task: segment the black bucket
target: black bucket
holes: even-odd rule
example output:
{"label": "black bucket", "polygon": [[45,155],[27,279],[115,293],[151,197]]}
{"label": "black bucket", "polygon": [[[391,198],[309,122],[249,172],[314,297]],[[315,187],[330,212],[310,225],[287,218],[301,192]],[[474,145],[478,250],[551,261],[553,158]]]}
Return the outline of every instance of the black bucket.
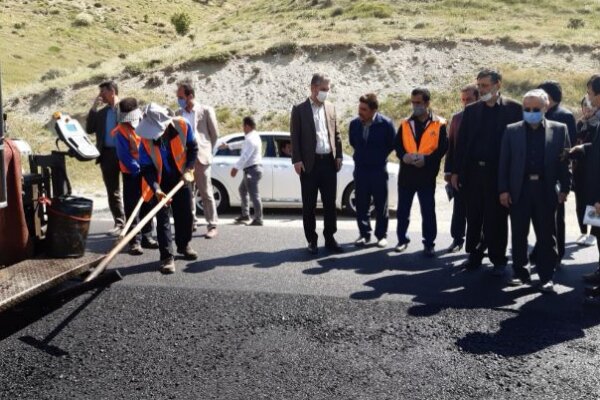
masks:
{"label": "black bucket", "polygon": [[87,238],[92,214],[93,204],[92,200],[80,197],[65,196],[52,199],[51,205],[48,206],[48,225],[46,235],[46,246],[48,254],[53,257],[62,258],[75,258],[83,256],[85,252]]}

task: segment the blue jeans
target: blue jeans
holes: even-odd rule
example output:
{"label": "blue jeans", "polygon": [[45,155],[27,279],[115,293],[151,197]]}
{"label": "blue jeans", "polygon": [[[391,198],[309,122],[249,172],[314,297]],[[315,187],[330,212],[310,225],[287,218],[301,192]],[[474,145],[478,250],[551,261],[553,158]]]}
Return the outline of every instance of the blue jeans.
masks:
{"label": "blue jeans", "polygon": [[405,244],[411,242],[407,234],[410,221],[410,213],[415,193],[418,197],[421,211],[422,221],[422,229],[423,243],[425,247],[434,247],[437,234],[437,226],[435,208],[435,186],[428,186],[419,188],[409,187],[399,187],[398,190],[397,228],[398,244]]}
{"label": "blue jeans", "polygon": [[356,207],[356,217],[360,235],[369,240],[372,232],[370,220],[370,214],[369,210],[372,199],[374,204],[376,217],[375,236],[379,240],[387,237],[388,224],[389,220],[388,207],[388,174],[386,170],[363,171],[357,171],[356,168],[354,173],[355,183]]}

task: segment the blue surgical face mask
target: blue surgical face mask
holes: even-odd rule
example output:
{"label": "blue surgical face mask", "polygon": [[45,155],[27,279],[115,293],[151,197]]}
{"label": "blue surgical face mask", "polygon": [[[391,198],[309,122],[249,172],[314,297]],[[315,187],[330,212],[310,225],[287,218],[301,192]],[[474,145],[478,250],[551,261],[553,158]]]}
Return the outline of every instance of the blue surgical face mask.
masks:
{"label": "blue surgical face mask", "polygon": [[544,116],[542,111],[536,112],[528,112],[524,111],[523,113],[523,117],[524,121],[532,125],[541,123],[543,119]]}
{"label": "blue surgical face mask", "polygon": [[178,98],[178,104],[181,109],[184,109],[187,105],[187,100],[182,98]]}

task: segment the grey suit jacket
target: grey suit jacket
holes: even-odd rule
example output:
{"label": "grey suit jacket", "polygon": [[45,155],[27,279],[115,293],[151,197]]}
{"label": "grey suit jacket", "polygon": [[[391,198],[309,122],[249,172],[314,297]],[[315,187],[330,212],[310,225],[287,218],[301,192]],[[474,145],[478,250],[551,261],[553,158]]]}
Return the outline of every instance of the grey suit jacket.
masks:
{"label": "grey suit jacket", "polygon": [[[498,183],[499,193],[509,192],[513,203],[519,202],[524,181],[526,164],[526,130],[525,121],[507,125],[502,141],[500,156]],[[571,184],[571,178],[568,157],[563,157],[564,149],[570,148],[570,143],[567,125],[545,119],[545,132],[544,181],[546,193],[549,199],[557,200],[556,184],[560,184],[560,192],[568,194]]]}
{"label": "grey suit jacket", "polygon": [[[291,113],[290,128],[292,147],[292,163],[303,162],[305,170],[308,173],[312,170],[315,160],[317,142],[316,131],[310,99],[305,100],[307,101],[294,106]],[[341,136],[337,124],[337,118],[335,108],[331,103],[326,101],[324,104],[330,145],[334,158],[343,159]]]}
{"label": "grey suit jacket", "polygon": [[[199,149],[197,158],[200,163],[205,165],[209,165],[212,163],[213,155],[213,150],[219,136],[217,120],[215,112],[212,107],[196,104],[194,107],[196,121],[189,121],[194,128]],[[181,109],[176,112],[176,116],[182,116],[183,113]]]}

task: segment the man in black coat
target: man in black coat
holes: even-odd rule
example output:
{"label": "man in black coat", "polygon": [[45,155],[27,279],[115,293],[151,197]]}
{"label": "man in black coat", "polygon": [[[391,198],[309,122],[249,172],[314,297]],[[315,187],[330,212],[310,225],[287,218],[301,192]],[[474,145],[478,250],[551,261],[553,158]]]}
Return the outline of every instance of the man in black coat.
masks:
{"label": "man in black coat", "polygon": [[470,270],[478,268],[481,264],[484,250],[487,244],[489,258],[494,266],[494,275],[503,275],[507,262],[506,251],[508,236],[508,212],[499,202],[497,192],[498,168],[501,140],[507,125],[522,120],[522,108],[519,103],[501,95],[502,76],[499,72],[491,70],[482,70],[477,77],[477,84],[480,94],[480,101],[465,108],[459,131],[454,163],[453,163],[451,180],[453,189],[463,191],[467,216],[466,251],[470,256],[463,266]]}
{"label": "man in black coat", "polygon": [[570,148],[570,142],[566,125],[545,119],[544,115],[548,107],[548,96],[542,89],[529,91],[523,98],[523,121],[509,125],[506,130],[502,141],[498,177],[498,187],[500,204],[510,211],[512,238],[512,252],[514,276],[512,284],[531,284],[530,274],[526,267],[528,263],[528,238],[530,223],[533,223],[537,241],[537,271],[540,278],[540,290],[547,292],[553,291],[553,277],[558,258],[555,219],[558,205],[564,203],[570,190],[571,180],[568,157],[564,150]]}

